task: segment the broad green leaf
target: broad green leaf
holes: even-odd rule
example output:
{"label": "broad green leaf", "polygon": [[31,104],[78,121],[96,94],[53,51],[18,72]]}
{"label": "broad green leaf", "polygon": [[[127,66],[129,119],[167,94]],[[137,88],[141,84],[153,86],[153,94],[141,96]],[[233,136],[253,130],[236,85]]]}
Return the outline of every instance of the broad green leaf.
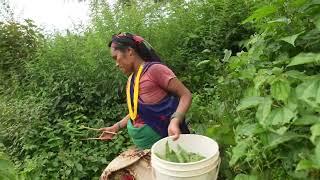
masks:
{"label": "broad green leaf", "polygon": [[281,127],[277,129],[273,130],[275,129],[270,129],[271,131],[277,133],[275,134],[283,135],[289,128],[286,126],[282,126],[284,127]]}
{"label": "broad green leaf", "polygon": [[274,6],[265,6],[263,7],[262,7],[258,9],[250,16],[243,21],[242,20],[241,24],[245,24],[245,23],[254,21],[255,20],[259,20],[265,17],[266,17],[271,14],[275,13],[277,10],[278,9]]}
{"label": "broad green leaf", "polygon": [[77,170],[80,171],[84,170],[83,169],[83,167],[80,163],[76,163],[75,165]]}
{"label": "broad green leaf", "polygon": [[296,56],[292,58],[290,59],[292,59],[290,63],[289,62],[288,66],[293,66],[297,65],[313,63],[320,62],[320,53],[301,53]]}
{"label": "broad green leaf", "polygon": [[275,99],[285,101],[288,97],[291,89],[289,81],[285,79],[282,78],[275,81],[271,84],[271,94]]}
{"label": "broad green leaf", "polygon": [[259,104],[256,114],[256,117],[260,123],[261,124],[265,124],[265,121],[271,110],[272,100],[270,97],[268,97],[264,98],[264,101]]}
{"label": "broad green leaf", "polygon": [[271,74],[278,75],[282,74],[283,70],[283,68],[274,67],[271,71],[273,73]]}
{"label": "broad green leaf", "polygon": [[286,107],[288,108],[293,112],[295,112],[298,107],[298,99],[297,99],[295,91],[291,91],[291,93],[290,93],[288,98],[286,102],[285,103]]}
{"label": "broad green leaf", "polygon": [[315,125],[311,126],[310,131],[311,129],[311,134],[312,134],[310,138],[311,141],[315,144],[320,143],[318,140],[318,136],[320,136],[320,124],[313,124]]}
{"label": "broad green leaf", "polygon": [[244,97],[256,96],[260,96],[260,91],[256,89],[253,87],[249,87],[245,90],[244,95]]}
{"label": "broad green leaf", "polygon": [[320,78],[315,78],[317,79],[311,79],[297,86],[296,91],[297,97],[298,99],[303,101],[313,108],[318,112],[320,111]]}
{"label": "broad green leaf", "polygon": [[253,81],[255,85],[254,86],[256,90],[257,88],[257,91],[260,87],[262,85],[267,81],[270,75],[269,74],[267,70],[266,69],[262,69],[260,70],[259,70],[257,75],[256,76]]}
{"label": "broad green leaf", "polygon": [[254,87],[257,91],[260,87],[260,86],[264,84],[264,83],[268,78],[268,76],[266,75],[259,75],[257,76],[256,76],[254,80],[253,80],[255,85],[254,86]]}
{"label": "broad green leaf", "polygon": [[286,75],[291,78],[301,80],[305,80],[307,78],[307,74],[306,76],[305,73],[299,71],[293,70],[289,71],[288,71],[284,73]]}
{"label": "broad green leaf", "polygon": [[310,157],[307,159],[300,160],[300,161],[297,166],[296,170],[304,170],[319,169],[320,167],[320,143],[317,143],[315,148],[314,149],[314,153],[308,156]]}
{"label": "broad green leaf", "polygon": [[308,170],[316,168],[316,166],[312,161],[308,160],[300,160],[296,168],[297,171],[302,170]]}
{"label": "broad green leaf", "polygon": [[296,115],[290,109],[286,107],[281,107],[283,108],[278,108],[271,111],[271,112],[267,118],[268,119],[264,122],[267,124],[273,125],[275,126],[284,125],[290,122]]}
{"label": "broad green leaf", "polygon": [[248,63],[248,58],[247,60],[248,53],[246,52],[238,56],[231,56],[229,60],[229,64],[228,67],[232,70],[234,70],[241,67],[242,66]]}
{"label": "broad green leaf", "polygon": [[258,177],[253,175],[238,174],[235,178],[234,180],[258,180]]}
{"label": "broad green leaf", "polygon": [[266,149],[273,149],[277,147],[279,145],[285,142],[290,141],[290,140],[300,138],[305,136],[303,136],[295,133],[289,132],[286,133],[282,135],[275,134],[271,134],[269,137],[270,139],[269,138],[269,143],[266,147]]}
{"label": "broad green leaf", "polygon": [[291,44],[294,46],[295,46],[295,43],[294,43],[297,38],[300,34],[304,33],[304,31],[299,33],[298,33],[294,35],[289,36],[279,39],[282,40]]}
{"label": "broad green leaf", "polygon": [[240,142],[232,149],[232,156],[230,161],[229,162],[230,166],[236,165],[235,164],[241,157],[245,156],[247,152],[247,148],[249,147],[249,143],[245,140],[244,140]]}
{"label": "broad green leaf", "polygon": [[237,136],[241,136],[245,135],[246,136],[252,136],[254,135],[265,131],[259,124],[255,123],[256,124],[248,124],[238,125],[235,132]]}
{"label": "broad green leaf", "polygon": [[312,125],[316,123],[320,123],[320,117],[315,115],[304,115],[293,122],[295,123],[293,124],[298,125]]}
{"label": "broad green leaf", "polygon": [[262,102],[263,102],[264,98],[262,97],[249,97],[242,99],[240,102],[239,106],[237,107],[237,111],[239,111],[253,107],[257,106],[258,105]]}

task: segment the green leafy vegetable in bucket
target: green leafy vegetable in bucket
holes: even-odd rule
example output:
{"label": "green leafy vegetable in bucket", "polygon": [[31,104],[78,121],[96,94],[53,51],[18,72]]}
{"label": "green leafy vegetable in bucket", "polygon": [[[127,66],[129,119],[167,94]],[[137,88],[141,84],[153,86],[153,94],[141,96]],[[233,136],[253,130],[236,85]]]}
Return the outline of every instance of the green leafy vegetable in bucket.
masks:
{"label": "green leafy vegetable in bucket", "polygon": [[205,159],[205,157],[199,154],[191,152],[189,152],[184,149],[179,145],[177,147],[177,152],[170,148],[168,141],[167,140],[165,147],[165,153],[166,154],[162,155],[158,153],[154,153],[160,158],[171,162],[183,163],[194,162],[199,161],[203,159]]}

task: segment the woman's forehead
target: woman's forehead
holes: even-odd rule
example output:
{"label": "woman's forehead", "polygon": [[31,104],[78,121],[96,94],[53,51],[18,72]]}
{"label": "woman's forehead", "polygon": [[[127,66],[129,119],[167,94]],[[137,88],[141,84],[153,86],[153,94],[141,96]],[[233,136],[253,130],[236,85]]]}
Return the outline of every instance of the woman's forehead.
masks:
{"label": "woman's forehead", "polygon": [[115,54],[117,51],[115,48],[111,47],[110,50],[111,54]]}

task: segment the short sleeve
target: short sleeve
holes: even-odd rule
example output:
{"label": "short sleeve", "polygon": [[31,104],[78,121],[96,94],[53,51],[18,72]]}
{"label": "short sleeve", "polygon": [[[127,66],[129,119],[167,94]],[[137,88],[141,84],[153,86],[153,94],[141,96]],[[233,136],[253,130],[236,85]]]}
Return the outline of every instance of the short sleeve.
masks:
{"label": "short sleeve", "polygon": [[167,89],[168,85],[170,80],[176,77],[176,76],[171,69],[170,69],[166,66],[162,64],[155,64],[151,66],[147,72],[149,76],[149,78],[155,82],[157,84],[163,89]]}

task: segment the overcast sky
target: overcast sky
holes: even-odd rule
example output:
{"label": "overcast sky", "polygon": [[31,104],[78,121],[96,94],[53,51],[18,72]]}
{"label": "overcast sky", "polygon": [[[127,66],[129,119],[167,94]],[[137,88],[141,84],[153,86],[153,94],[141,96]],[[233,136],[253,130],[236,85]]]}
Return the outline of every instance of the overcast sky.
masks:
{"label": "overcast sky", "polygon": [[[20,19],[24,19],[29,18],[35,21],[36,24],[39,25],[47,30],[51,31],[55,29],[60,31],[68,28],[72,28],[73,24],[86,24],[89,19],[89,0],[82,2],[78,2],[78,0],[8,0],[12,9],[14,10],[15,18]],[[115,0],[107,0],[112,4],[113,4]]]}

